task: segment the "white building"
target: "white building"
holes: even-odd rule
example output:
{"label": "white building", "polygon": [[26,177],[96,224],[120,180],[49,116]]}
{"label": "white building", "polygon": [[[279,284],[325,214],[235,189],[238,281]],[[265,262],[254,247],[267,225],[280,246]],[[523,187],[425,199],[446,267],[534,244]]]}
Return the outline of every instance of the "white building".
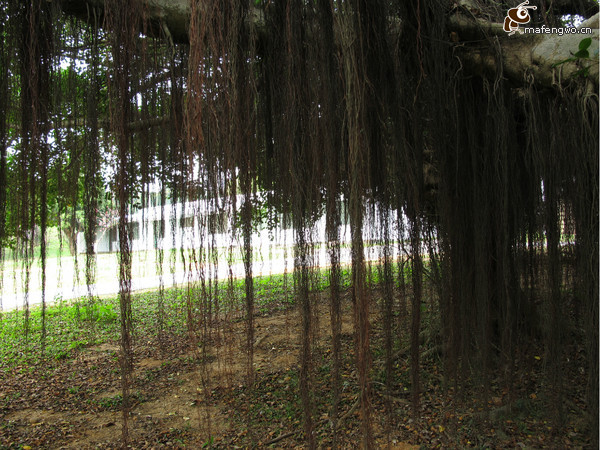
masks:
{"label": "white building", "polygon": [[[130,214],[131,240],[131,251],[140,251],[156,249],[160,248],[164,250],[175,248],[199,248],[202,243],[206,244],[210,238],[212,244],[219,248],[237,244],[236,240],[242,238],[233,234],[233,218],[231,212],[233,208],[228,198],[217,200],[202,200],[182,203],[168,204],[162,206],[150,206],[136,211]],[[115,218],[111,226],[97,231],[96,236],[95,249],[97,253],[109,253],[116,252],[119,247],[118,218]],[[277,235],[272,233],[271,237],[279,241],[293,243],[292,229],[286,230],[277,230]],[[263,226],[253,234],[253,240],[261,241],[270,237],[267,229]],[[78,249],[80,253],[85,252],[84,233],[78,233]],[[243,196],[238,195],[236,201],[239,206],[243,201]],[[236,234],[241,234],[239,229]]]}
{"label": "white building", "polygon": [[[212,247],[223,248],[231,246],[237,247],[242,245],[241,228],[239,224],[234,234],[234,223],[235,219],[232,215],[233,207],[229,198],[222,198],[148,207],[137,210],[130,215],[131,237],[131,251],[142,251],[156,249],[181,249],[206,247],[209,241]],[[269,230],[266,222],[254,228],[252,236],[252,247],[264,247],[271,245],[291,246],[294,242],[293,228],[279,215],[276,229]],[[119,248],[118,219],[116,217],[110,227],[98,230],[94,247],[97,253],[115,253]],[[315,224],[310,239],[313,243],[326,243],[325,222],[325,215],[322,215]],[[350,244],[350,230],[347,216],[342,213],[342,224],[340,228],[340,244]],[[376,219],[374,229],[363,231],[363,239],[368,242],[381,230]],[[77,247],[80,253],[85,253],[84,233],[79,233]],[[238,217],[244,200],[244,195],[237,195],[235,199]],[[395,211],[391,211],[391,222],[395,217]],[[371,210],[377,218],[377,208]],[[389,236],[396,236],[393,230]],[[408,225],[405,218],[405,231]],[[150,197],[155,200],[158,196]]]}

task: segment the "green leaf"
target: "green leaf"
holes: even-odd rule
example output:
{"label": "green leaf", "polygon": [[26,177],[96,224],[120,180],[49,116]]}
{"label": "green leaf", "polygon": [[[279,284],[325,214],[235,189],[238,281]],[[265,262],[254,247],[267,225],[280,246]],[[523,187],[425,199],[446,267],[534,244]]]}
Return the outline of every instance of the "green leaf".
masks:
{"label": "green leaf", "polygon": [[589,54],[588,50],[584,49],[582,49],[575,53],[574,56],[578,58],[589,58]]}
{"label": "green leaf", "polygon": [[566,63],[569,62],[575,61],[575,58],[568,58],[566,59],[561,61],[553,64],[552,63],[551,68],[554,68],[558,66]]}
{"label": "green leaf", "polygon": [[579,44],[579,50],[582,51],[587,50],[590,46],[592,42],[592,38],[590,37],[589,37],[581,40]]}

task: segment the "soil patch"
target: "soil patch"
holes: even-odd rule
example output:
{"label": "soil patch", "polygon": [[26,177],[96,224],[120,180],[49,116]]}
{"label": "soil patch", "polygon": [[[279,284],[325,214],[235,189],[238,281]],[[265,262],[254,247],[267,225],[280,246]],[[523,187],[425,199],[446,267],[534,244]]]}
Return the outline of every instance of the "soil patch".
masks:
{"label": "soil patch", "polygon": [[[293,448],[303,446],[302,413],[298,390],[300,316],[295,308],[267,311],[255,319],[254,350],[254,383],[248,377],[245,326],[244,320],[216,322],[191,344],[187,336],[174,336],[162,345],[156,340],[138,338],[134,351],[132,406],[129,419],[133,448],[198,448],[211,445],[216,448],[256,447]],[[373,353],[373,425],[377,446],[395,449],[477,446],[506,447],[539,447],[586,446],[581,416],[583,392],[573,392],[569,405],[573,416],[563,432],[553,433],[544,414],[540,375],[542,367],[531,354],[533,363],[527,367],[527,390],[511,393],[496,391],[490,404],[478,403],[477,398],[457,397],[452,386],[444,386],[439,346],[432,337],[423,341],[421,406],[417,418],[411,410],[408,356],[400,338],[396,354],[392,391],[386,388],[381,354]],[[112,342],[75,351],[72,358],[13,371],[0,382],[0,449],[20,447],[82,449],[119,447],[122,428],[122,404],[117,343]],[[314,297],[315,324],[313,342],[312,376],[314,415],[319,442],[324,449],[332,446],[334,441],[331,405],[331,327],[327,298]],[[351,301],[346,293],[343,302],[342,349],[342,389],[337,420],[336,444],[342,448],[356,448],[360,442],[360,422],[357,379],[355,368]],[[382,348],[381,315],[375,306],[372,312],[373,349]]]}

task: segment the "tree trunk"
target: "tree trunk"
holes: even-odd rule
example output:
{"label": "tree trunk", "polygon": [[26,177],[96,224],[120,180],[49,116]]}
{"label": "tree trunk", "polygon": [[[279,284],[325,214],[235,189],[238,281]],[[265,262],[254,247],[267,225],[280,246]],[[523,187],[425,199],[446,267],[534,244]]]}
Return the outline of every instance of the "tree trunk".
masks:
{"label": "tree trunk", "polygon": [[71,256],[75,256],[77,252],[77,239],[78,227],[70,225],[62,228],[62,230],[64,235],[67,239],[68,244],[70,253]]}

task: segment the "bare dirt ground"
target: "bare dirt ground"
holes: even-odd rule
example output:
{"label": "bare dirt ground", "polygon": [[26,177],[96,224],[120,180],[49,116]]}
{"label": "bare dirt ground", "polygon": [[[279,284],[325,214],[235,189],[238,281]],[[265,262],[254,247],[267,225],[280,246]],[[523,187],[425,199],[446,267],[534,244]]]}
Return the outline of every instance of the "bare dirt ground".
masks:
{"label": "bare dirt ground", "polygon": [[[302,448],[304,444],[300,400],[298,392],[299,316],[296,309],[266,311],[256,318],[254,342],[254,384],[250,383],[247,373],[245,321],[241,320],[217,322],[191,345],[188,337],[172,337],[162,345],[152,340],[136,342],[132,393],[133,405],[129,414],[131,448],[250,448],[255,447]],[[512,401],[511,414],[505,414],[510,396],[499,389],[487,405],[476,404],[476,400],[458,400],[453,387],[445,385],[439,369],[441,362],[434,352],[423,358],[420,414],[411,413],[408,359],[400,350],[395,365],[396,375],[394,392],[387,392],[382,381],[382,355],[373,352],[373,425],[377,446],[384,448],[400,449],[471,446],[547,448],[586,447],[586,440],[582,433],[581,414],[574,414],[568,426],[559,432],[554,431],[542,413],[536,392],[537,368],[534,360],[528,369],[529,391],[519,392],[519,402]],[[117,448],[121,446],[122,404],[117,342],[78,350],[74,357],[56,362],[54,366],[24,367],[4,376],[0,383],[0,448],[44,448],[59,449]],[[321,448],[330,448],[335,442],[330,413],[331,396],[330,317],[327,299],[315,298],[315,330],[312,378],[315,428]],[[354,366],[351,304],[346,295],[343,305],[342,343],[344,350],[339,420],[335,441],[340,448],[356,448],[360,442],[360,415],[356,400],[358,391]],[[374,349],[380,334],[379,312],[372,311]],[[568,408],[578,409],[579,394],[575,395]]]}

